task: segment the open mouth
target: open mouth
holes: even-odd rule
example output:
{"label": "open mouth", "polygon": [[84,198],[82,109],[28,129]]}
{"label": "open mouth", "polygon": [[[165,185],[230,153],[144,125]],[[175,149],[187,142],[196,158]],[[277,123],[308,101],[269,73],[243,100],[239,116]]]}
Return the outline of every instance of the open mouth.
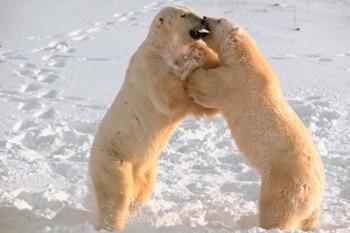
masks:
{"label": "open mouth", "polygon": [[210,29],[208,25],[209,24],[204,24],[206,25],[200,25],[200,26],[193,29],[189,31],[190,35],[192,38],[197,40],[205,37],[210,34]]}

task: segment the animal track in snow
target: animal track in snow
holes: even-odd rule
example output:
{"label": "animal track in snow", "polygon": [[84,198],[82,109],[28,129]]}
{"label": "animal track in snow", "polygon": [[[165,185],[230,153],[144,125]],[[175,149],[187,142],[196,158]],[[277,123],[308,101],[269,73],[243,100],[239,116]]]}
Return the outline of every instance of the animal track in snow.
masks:
{"label": "animal track in snow", "polygon": [[330,58],[322,57],[317,59],[319,60],[317,61],[324,62],[330,62],[334,61]]}
{"label": "animal track in snow", "polygon": [[79,132],[93,135],[95,134],[98,126],[98,123],[96,122],[87,122],[79,120],[77,121],[73,121],[68,123],[68,125],[69,127],[74,129]]}
{"label": "animal track in snow", "polygon": [[40,124],[35,121],[27,119],[27,120],[22,121],[15,123],[15,124],[12,129],[15,132],[21,131],[25,129],[32,128],[30,127],[35,127],[39,125]]}
{"label": "animal track in snow", "polygon": [[90,34],[96,33],[100,31],[102,29],[98,27],[93,27],[86,30],[86,32]]}
{"label": "animal track in snow", "polygon": [[285,54],[281,56],[273,56],[268,58],[268,59],[275,60],[283,60],[292,59],[297,57],[297,55],[293,54]]}
{"label": "animal track in snow", "polygon": [[21,91],[25,93],[33,92],[37,91],[42,88],[40,85],[35,82],[33,82],[27,85],[23,85],[21,88]]}
{"label": "animal track in snow", "polygon": [[42,105],[38,99],[30,99],[25,102],[22,102],[18,104],[17,108],[21,110],[30,111],[36,109],[38,109],[42,107]]}
{"label": "animal track in snow", "polygon": [[289,101],[293,108],[297,113],[305,124],[310,128],[312,132],[316,133],[316,135],[321,136],[327,136],[328,132],[323,129],[326,128],[330,129],[336,124],[338,119],[343,115],[339,112],[333,108],[329,101],[325,100],[319,96],[311,96],[301,100],[299,99],[289,100]]}
{"label": "animal track in snow", "polygon": [[21,63],[19,66],[23,69],[32,69],[36,68],[36,65],[32,63]]}
{"label": "animal track in snow", "polygon": [[[126,23],[136,20],[138,15],[146,12],[152,10],[156,10],[160,8],[165,2],[161,1],[157,1],[142,7],[142,10],[131,11],[123,13],[118,13],[112,14],[116,21],[101,21],[93,23],[93,27],[85,29],[80,29],[74,30],[66,34],[66,36],[60,36],[58,40],[54,40],[50,42],[46,45],[42,47],[32,50],[34,52],[49,52],[70,53],[74,53],[76,49],[71,46],[70,42],[78,42],[87,40],[92,39],[94,34],[102,30],[108,30],[114,27],[116,22],[125,23],[128,25],[135,25],[144,26],[144,23]],[[53,61],[48,63],[49,67],[50,66],[61,68],[65,66],[64,61]],[[38,38],[35,36],[26,39],[31,39],[38,40]],[[46,40],[53,37],[44,37]],[[11,51],[4,55],[8,55]],[[0,56],[1,59],[1,53]]]}
{"label": "animal track in snow", "polygon": [[34,77],[35,75],[34,71],[30,69],[26,69],[22,68],[22,69],[12,71],[16,74],[14,75],[16,75],[20,77]]}
{"label": "animal track in snow", "polygon": [[319,62],[319,64],[332,62],[334,60],[331,58],[325,57],[318,54],[308,54],[304,56],[306,56],[306,57],[314,59]]}
{"label": "animal track in snow", "polygon": [[46,92],[40,93],[38,95],[39,98],[43,98],[52,99],[57,97],[58,93],[56,90],[51,90]]}
{"label": "animal track in snow", "polygon": [[45,83],[49,83],[50,84],[61,78],[57,71],[54,70],[50,68],[44,68],[36,71],[36,75],[35,77],[37,81]]}
{"label": "animal track in snow", "polygon": [[61,61],[53,60],[49,60],[47,64],[46,65],[50,67],[64,68],[63,67],[65,66],[65,62]]}
{"label": "animal track in snow", "polygon": [[0,58],[6,59],[11,56],[15,55],[17,52],[17,50],[7,50],[3,51],[0,51]]}
{"label": "animal track in snow", "polygon": [[71,39],[74,41],[83,41],[89,39],[93,38],[92,37],[92,36],[86,34],[82,34],[82,35],[72,37]]}
{"label": "animal track in snow", "polygon": [[52,73],[48,73],[50,74],[42,75],[38,76],[38,79],[36,80],[47,83],[52,83],[59,79],[60,77],[56,74]]}
{"label": "animal track in snow", "polygon": [[33,232],[46,232],[42,226],[50,226],[54,227],[58,224],[63,224],[74,225],[87,220],[87,219],[91,219],[91,214],[80,206],[74,205],[74,202],[69,201],[71,194],[67,191],[54,189],[50,184],[45,187],[46,191],[40,192],[30,192],[22,190],[18,190],[9,194],[5,205],[0,208],[0,213],[2,217],[1,222],[11,223],[12,219],[17,219],[18,228],[15,228],[20,232],[26,232],[28,228]]}
{"label": "animal track in snow", "polygon": [[37,117],[43,119],[50,119],[55,117],[56,113],[52,108],[49,108],[49,109],[37,112],[34,115],[34,117]]}
{"label": "animal track in snow", "polygon": [[136,16],[140,14],[142,12],[138,11],[131,11],[131,12],[119,14],[118,13],[113,15],[119,22],[122,22],[135,20],[138,18]]}
{"label": "animal track in snow", "polygon": [[73,37],[78,36],[84,33],[84,30],[80,29],[76,30],[75,30],[68,33],[68,36]]}
{"label": "animal track in snow", "polygon": [[33,52],[40,52],[49,51],[54,52],[71,53],[75,51],[71,49],[70,45],[66,41],[62,40],[56,40],[49,43],[45,46],[42,47],[38,49],[34,49]]}
{"label": "animal track in snow", "polygon": [[318,58],[321,57],[317,54],[307,54],[306,57],[313,58]]}
{"label": "animal track in snow", "polygon": [[40,58],[44,61],[46,61],[46,63],[44,64],[51,73],[54,72],[58,73],[50,68],[61,68],[65,67],[66,63],[70,60],[79,60],[77,57],[70,55],[54,54],[56,55],[45,55]]}

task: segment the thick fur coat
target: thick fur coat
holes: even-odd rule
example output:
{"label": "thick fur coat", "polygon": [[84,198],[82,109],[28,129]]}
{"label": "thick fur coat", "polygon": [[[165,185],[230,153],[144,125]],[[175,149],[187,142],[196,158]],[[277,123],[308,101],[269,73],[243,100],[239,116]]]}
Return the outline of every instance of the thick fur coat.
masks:
{"label": "thick fur coat", "polygon": [[207,20],[212,33],[204,39],[208,46],[212,48],[219,56],[222,65],[216,69],[206,70],[200,68],[188,77],[187,84],[188,92],[195,102],[205,107],[221,110],[229,126],[236,144],[242,153],[257,170],[261,176],[261,187],[259,205],[259,214],[260,226],[264,228],[299,229],[307,230],[314,229],[320,212],[319,207],[324,186],[324,167],[311,136],[299,118],[282,95],[278,79],[270,66],[257,47],[255,43],[248,33],[234,23],[227,20],[211,18]]}
{"label": "thick fur coat", "polygon": [[122,88],[101,122],[91,149],[90,166],[90,174],[95,188],[99,211],[97,228],[123,230],[129,209],[134,205],[148,199],[156,182],[157,162],[160,153],[165,146],[172,133],[182,119],[190,113],[196,116],[215,113],[215,110],[209,109],[196,104],[186,95],[181,77],[191,69],[203,63],[203,67],[210,68],[218,66],[218,56],[201,41],[197,41],[191,37],[189,31],[201,25],[202,19],[186,7],[168,7],[161,10],[154,19],[146,39],[131,58]]}

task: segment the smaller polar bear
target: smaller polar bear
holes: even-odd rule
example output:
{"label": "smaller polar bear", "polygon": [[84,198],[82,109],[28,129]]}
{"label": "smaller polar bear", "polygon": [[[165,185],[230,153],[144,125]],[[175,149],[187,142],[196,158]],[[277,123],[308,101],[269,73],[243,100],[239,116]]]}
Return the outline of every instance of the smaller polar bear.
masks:
{"label": "smaller polar bear", "polygon": [[246,31],[226,19],[215,19],[211,18],[207,20],[212,33],[203,40],[219,55],[222,66],[216,69],[206,70],[200,68],[188,77],[187,87],[189,96],[193,97],[195,102],[205,107],[214,108],[221,110],[230,128],[233,137],[239,149],[257,170],[261,176],[261,187],[259,205],[259,216],[260,226],[266,229],[274,228],[311,230],[315,228],[320,210],[319,206],[324,186],[324,168],[311,136],[297,115],[288,104],[281,92],[278,80],[268,63],[260,52],[255,43]]}
{"label": "smaller polar bear", "polygon": [[190,8],[175,6],[164,8],[157,14],[152,23],[147,37],[131,58],[122,88],[101,122],[92,145],[89,166],[89,170],[96,193],[99,215],[97,225],[97,229],[120,230],[124,228],[128,212],[136,204],[146,201],[151,194],[156,181],[158,157],[172,133],[181,120],[189,114],[198,116],[217,112],[212,109],[208,109],[196,104],[186,95],[181,77],[185,76],[199,65],[208,68],[216,67],[219,63],[218,56],[201,41],[197,40],[206,33],[206,21],[194,13]]}

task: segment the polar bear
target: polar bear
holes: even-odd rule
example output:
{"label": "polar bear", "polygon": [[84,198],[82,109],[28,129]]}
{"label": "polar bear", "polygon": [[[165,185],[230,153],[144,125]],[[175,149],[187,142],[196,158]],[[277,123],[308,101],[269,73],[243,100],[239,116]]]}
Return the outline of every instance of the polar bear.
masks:
{"label": "polar bear", "polygon": [[203,40],[219,55],[221,66],[210,70],[198,69],[187,78],[186,88],[188,93],[196,103],[208,108],[220,109],[230,128],[232,136],[241,152],[256,169],[261,176],[261,187],[259,205],[259,218],[260,226],[266,229],[274,228],[311,230],[315,228],[320,210],[319,206],[324,187],[324,171],[323,164],[311,137],[308,131],[283,96],[276,75],[247,32],[233,22],[226,19],[220,19],[208,18],[208,22],[211,33]]}
{"label": "polar bear", "polygon": [[191,99],[186,95],[181,77],[199,65],[208,68],[216,67],[219,63],[218,56],[199,39],[207,33],[206,22],[187,7],[174,6],[164,8],[157,14],[152,23],[147,37],[131,58],[123,85],[116,98],[105,115],[97,131],[91,150],[89,165],[89,171],[94,186],[99,212],[96,228],[111,230],[115,229],[120,230],[124,229],[128,211],[135,204],[143,202],[149,197],[156,181],[157,161],[160,153],[166,144],[172,132],[184,117],[190,114],[197,116],[204,114],[214,114],[216,110],[206,108],[193,103]]}

